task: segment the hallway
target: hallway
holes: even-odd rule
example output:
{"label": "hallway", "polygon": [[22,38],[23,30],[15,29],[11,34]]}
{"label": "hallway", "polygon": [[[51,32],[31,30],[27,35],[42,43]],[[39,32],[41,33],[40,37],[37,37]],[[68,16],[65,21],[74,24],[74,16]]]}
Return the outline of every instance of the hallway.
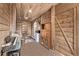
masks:
{"label": "hallway", "polygon": [[30,38],[26,38],[28,39],[24,39],[26,40],[22,42],[22,46],[20,54],[22,55],[20,56],[53,56],[53,53],[51,52],[47,49],[38,43],[34,41],[36,40],[34,40]]}
{"label": "hallway", "polygon": [[0,3],[0,55],[5,56],[3,55],[8,56],[78,56],[79,54],[79,42],[78,44],[79,40],[79,3],[66,3],[68,4],[64,3],[3,3],[5,4]]}

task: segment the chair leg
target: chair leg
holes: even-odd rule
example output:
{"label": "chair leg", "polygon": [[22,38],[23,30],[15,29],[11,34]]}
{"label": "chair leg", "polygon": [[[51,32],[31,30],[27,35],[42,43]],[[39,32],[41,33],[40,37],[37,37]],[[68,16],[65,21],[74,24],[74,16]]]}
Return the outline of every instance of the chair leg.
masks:
{"label": "chair leg", "polygon": [[4,51],[2,49],[1,52],[1,56],[3,56]]}

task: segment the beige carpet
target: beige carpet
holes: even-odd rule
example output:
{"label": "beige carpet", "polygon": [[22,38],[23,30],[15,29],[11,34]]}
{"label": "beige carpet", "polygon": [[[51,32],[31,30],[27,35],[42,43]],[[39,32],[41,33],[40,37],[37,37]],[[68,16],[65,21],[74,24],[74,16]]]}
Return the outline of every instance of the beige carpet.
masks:
{"label": "beige carpet", "polygon": [[29,42],[31,43],[23,43],[21,51],[21,56],[53,56],[53,55],[49,50],[45,48],[41,45],[39,43],[33,42]]}

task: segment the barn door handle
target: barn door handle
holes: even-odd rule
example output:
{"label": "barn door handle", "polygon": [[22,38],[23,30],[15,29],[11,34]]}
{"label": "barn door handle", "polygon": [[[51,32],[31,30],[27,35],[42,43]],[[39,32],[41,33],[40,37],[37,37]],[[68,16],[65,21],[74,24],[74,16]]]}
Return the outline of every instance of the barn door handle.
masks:
{"label": "barn door handle", "polygon": [[70,49],[72,53],[73,55],[74,53],[74,51],[72,47],[69,42],[67,37],[60,24],[57,17],[55,19],[63,35],[67,44],[68,44],[68,46]]}

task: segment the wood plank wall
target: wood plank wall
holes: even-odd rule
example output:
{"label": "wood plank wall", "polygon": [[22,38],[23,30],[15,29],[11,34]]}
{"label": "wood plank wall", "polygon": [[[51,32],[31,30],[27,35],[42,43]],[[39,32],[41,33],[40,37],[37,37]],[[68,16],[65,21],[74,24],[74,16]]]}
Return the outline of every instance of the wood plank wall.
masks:
{"label": "wood plank wall", "polygon": [[[77,11],[74,11],[74,8],[76,8],[77,4],[58,4],[58,6],[57,4],[55,8],[57,9],[55,9],[56,15],[55,17],[57,17],[58,21],[61,26],[63,31],[66,35],[67,39],[70,44],[71,48],[72,46],[73,52],[75,52],[74,48],[75,50],[74,46],[75,44],[74,43],[76,40],[75,35],[74,35],[76,30],[74,29],[75,27],[74,23],[75,24],[76,24],[74,20],[77,20],[75,19],[76,17],[75,14],[76,16],[75,12]],[[55,49],[61,53],[65,55],[73,55],[64,37],[61,30],[56,21],[55,22],[55,35],[56,43],[55,47],[56,45]],[[75,16],[75,17],[74,17],[74,16]]]}
{"label": "wood plank wall", "polygon": [[9,6],[11,5],[7,4],[0,4],[0,48],[1,50],[1,46],[4,42],[4,38],[8,35],[10,28],[10,10]]}
{"label": "wood plank wall", "polygon": [[76,42],[77,41],[76,43],[78,45],[76,46],[77,50],[76,48],[78,57],[79,55],[79,2],[77,5],[77,11],[76,18],[77,16],[76,24],[76,28],[77,32],[76,30],[77,34],[76,32],[77,38]]}
{"label": "wood plank wall", "polygon": [[[47,12],[42,15],[41,16],[41,41],[42,43],[45,47],[50,49],[51,47],[52,49],[51,42],[51,10],[48,10]],[[43,27],[44,27],[44,28],[43,29]]]}
{"label": "wood plank wall", "polygon": [[17,24],[16,22],[17,25],[16,26],[17,30],[16,28],[17,32],[19,32],[26,33],[31,36],[32,35],[31,28],[31,22],[27,21],[24,21],[18,22],[18,18],[17,20]]}

